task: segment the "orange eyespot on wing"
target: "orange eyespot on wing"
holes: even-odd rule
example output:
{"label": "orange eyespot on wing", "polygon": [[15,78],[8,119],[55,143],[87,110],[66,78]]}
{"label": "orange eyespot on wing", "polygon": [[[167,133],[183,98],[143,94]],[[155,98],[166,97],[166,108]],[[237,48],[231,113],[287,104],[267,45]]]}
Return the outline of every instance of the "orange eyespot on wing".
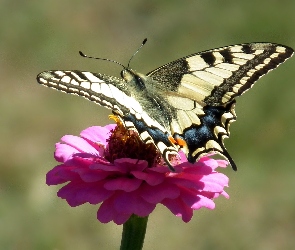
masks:
{"label": "orange eyespot on wing", "polygon": [[176,137],[175,139],[177,144],[178,145],[182,148],[186,146],[187,146],[186,141],[180,137]]}
{"label": "orange eyespot on wing", "polygon": [[168,138],[171,143],[175,145],[177,145],[177,141],[171,136],[168,137]]}

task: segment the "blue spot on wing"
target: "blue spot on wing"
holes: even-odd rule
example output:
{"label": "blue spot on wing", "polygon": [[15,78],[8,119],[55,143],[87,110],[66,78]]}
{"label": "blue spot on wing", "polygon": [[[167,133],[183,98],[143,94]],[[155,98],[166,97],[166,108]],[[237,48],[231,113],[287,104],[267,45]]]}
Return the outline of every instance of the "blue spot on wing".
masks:
{"label": "blue spot on wing", "polygon": [[139,134],[145,132],[146,130],[151,137],[156,145],[157,145],[158,142],[163,142],[167,147],[172,146],[174,147],[170,141],[168,137],[170,135],[167,133],[165,133],[159,129],[155,127],[150,127],[142,120],[138,120],[134,115],[130,114],[124,116],[124,120],[129,121],[130,121],[133,123]]}

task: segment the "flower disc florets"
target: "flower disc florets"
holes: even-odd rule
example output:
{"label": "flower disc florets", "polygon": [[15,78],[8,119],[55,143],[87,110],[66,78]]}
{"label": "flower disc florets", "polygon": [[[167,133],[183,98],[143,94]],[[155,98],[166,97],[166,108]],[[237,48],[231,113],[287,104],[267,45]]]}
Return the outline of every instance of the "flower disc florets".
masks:
{"label": "flower disc florets", "polygon": [[161,156],[159,152],[153,144],[146,144],[141,140],[136,132],[131,130],[127,130],[116,116],[112,116],[110,117],[116,121],[117,125],[111,133],[110,137],[106,140],[108,144],[105,151],[105,158],[113,163],[115,159],[126,158],[145,160],[148,162],[149,167],[151,167],[155,164],[159,164],[161,161]]}

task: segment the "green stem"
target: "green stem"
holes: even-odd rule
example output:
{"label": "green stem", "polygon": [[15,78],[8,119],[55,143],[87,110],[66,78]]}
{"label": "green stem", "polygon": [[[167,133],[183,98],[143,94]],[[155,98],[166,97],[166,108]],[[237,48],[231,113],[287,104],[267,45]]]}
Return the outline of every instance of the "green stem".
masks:
{"label": "green stem", "polygon": [[143,246],[146,230],[147,225],[148,217],[141,217],[134,215],[132,215],[129,219],[123,226],[123,230],[121,244],[120,250],[141,250]]}

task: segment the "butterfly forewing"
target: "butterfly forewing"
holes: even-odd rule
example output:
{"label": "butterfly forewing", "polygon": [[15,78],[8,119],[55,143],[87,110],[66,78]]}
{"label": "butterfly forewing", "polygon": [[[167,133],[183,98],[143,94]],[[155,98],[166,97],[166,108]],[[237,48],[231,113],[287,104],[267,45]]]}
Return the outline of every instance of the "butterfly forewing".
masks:
{"label": "butterfly forewing", "polygon": [[64,71],[60,70],[53,70],[40,73],[37,77],[37,81],[41,84],[48,87],[67,93],[81,96],[100,105],[112,110],[114,114],[118,115],[127,129],[136,131],[145,143],[153,143],[158,148],[160,152],[165,158],[169,167],[171,166],[168,159],[170,154],[177,154],[179,147],[171,142],[169,132],[156,120],[150,117],[139,102],[131,96],[134,94],[130,92],[130,89],[124,80],[102,74],[83,71],[72,71],[68,70]]}
{"label": "butterfly forewing", "polygon": [[206,51],[190,55],[167,64],[147,74],[161,85],[170,86],[165,90],[175,92],[179,95],[195,100],[203,106],[208,105],[215,106],[224,105],[243,93],[250,88],[260,77],[276,67],[294,54],[292,49],[283,45],[268,43],[250,43],[248,44],[234,45]]}
{"label": "butterfly forewing", "polygon": [[250,88],[260,77],[276,67],[293,55],[293,50],[286,46],[269,43],[250,43],[248,44],[234,45],[206,51],[184,57],[160,67],[146,75],[139,74],[132,70],[125,68],[122,72],[124,80],[102,74],[75,70],[71,71],[47,71],[40,73],[37,77],[38,83],[64,92],[82,96],[98,104],[110,109],[120,117],[126,128],[137,131],[142,140],[146,143],[154,143],[171,169],[174,170],[169,161],[169,154],[176,154],[180,146],[187,156],[189,161],[193,163],[206,153],[214,151],[219,153],[228,159],[234,170],[236,165],[225,148],[223,139],[229,137],[229,125],[236,119],[235,110],[235,98],[241,95]]}

